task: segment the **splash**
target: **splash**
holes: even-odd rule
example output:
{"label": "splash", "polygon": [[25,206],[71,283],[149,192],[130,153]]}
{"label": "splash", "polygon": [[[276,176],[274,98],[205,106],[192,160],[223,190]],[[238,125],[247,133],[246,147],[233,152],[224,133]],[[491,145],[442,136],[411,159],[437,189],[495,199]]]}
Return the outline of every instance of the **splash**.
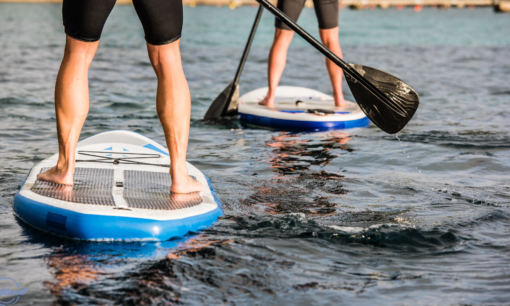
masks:
{"label": "splash", "polygon": [[[401,139],[398,137],[399,133],[398,133],[394,136],[396,136],[396,139],[398,139],[400,143],[401,146],[403,146]],[[405,151],[404,152],[405,154]]]}

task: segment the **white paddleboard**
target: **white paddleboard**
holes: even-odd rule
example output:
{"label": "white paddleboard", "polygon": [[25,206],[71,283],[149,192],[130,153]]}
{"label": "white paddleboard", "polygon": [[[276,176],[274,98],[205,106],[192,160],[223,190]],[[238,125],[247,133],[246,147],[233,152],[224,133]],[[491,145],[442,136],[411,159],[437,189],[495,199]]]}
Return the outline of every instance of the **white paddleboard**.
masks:
{"label": "white paddleboard", "polygon": [[247,125],[280,130],[313,131],[318,131],[336,129],[345,129],[369,126],[370,121],[356,103],[348,101],[348,106],[344,107],[336,107],[332,96],[327,95],[318,91],[302,87],[284,86],[279,86],[276,90],[275,104],[273,109],[258,104],[266,95],[268,88],[261,88],[250,92],[242,96],[239,101],[239,112],[241,121]]}
{"label": "white paddleboard", "polygon": [[32,168],[14,201],[14,211],[19,218],[38,229],[69,238],[100,241],[118,241],[147,240],[160,241],[182,236],[191,231],[197,231],[211,225],[222,215],[221,206],[208,180],[196,167],[187,163],[189,174],[204,185],[203,191],[194,195],[170,195],[169,155],[166,148],[152,140],[136,133],[127,131],[110,131],[93,136],[78,143],[76,153],[77,164],[74,179],[74,186],[65,186],[37,180],[36,175],[54,166],[59,158],[56,154],[42,161]]}

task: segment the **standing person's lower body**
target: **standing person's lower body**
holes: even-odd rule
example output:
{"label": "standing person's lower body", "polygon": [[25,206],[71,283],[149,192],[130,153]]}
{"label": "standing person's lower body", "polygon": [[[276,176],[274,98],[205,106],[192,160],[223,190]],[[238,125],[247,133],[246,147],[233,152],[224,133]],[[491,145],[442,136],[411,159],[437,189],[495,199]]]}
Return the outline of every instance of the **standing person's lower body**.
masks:
{"label": "standing person's lower body", "polygon": [[[273,44],[270,50],[268,65],[268,91],[266,96],[259,104],[273,107],[277,87],[285,67],[288,49],[295,32],[277,18],[275,24],[275,34]],[[324,45],[342,59],[343,57],[339,42],[339,31],[338,26],[339,8],[339,4],[338,0],[314,0],[314,7],[318,20],[320,37]],[[326,66],[329,74],[333,89],[333,94],[336,106],[340,107],[347,106],[343,96],[342,87],[342,69],[328,59],[326,59]],[[293,20],[297,21],[304,6],[306,0],[278,0],[277,7],[281,10]]]}
{"label": "standing person's lower body", "polygon": [[[134,6],[143,26],[150,60],[158,78],[158,85],[156,102],[158,115],[162,124],[171,159],[170,172],[172,179],[171,191],[175,193],[188,193],[202,191],[203,185],[189,177],[186,164],[186,159],[190,122],[191,103],[188,85],[182,67],[179,45],[183,21],[182,0],[133,0]],[[80,133],[89,110],[88,70],[99,44],[99,39],[104,25],[117,0],[63,0],[63,16],[65,31],[67,35],[64,56],[57,78],[55,90],[55,104],[59,150],[59,156],[57,165],[44,173],[38,175],[38,179],[55,182],[59,184],[72,185],[75,165],[75,152]]]}

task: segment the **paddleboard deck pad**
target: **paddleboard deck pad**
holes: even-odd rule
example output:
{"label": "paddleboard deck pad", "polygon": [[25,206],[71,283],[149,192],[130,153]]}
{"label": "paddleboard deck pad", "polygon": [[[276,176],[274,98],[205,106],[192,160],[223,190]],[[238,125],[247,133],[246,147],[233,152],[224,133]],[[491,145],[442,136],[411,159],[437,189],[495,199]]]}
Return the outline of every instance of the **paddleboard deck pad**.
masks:
{"label": "paddleboard deck pad", "polygon": [[283,86],[279,86],[276,90],[275,104],[273,109],[258,104],[266,95],[268,88],[261,88],[250,92],[242,96],[239,101],[239,112],[241,121],[247,125],[279,130],[310,131],[317,131],[366,127],[371,123],[357,104],[348,101],[348,106],[344,107],[336,107],[334,101],[333,97],[311,89],[301,87]]}
{"label": "paddleboard deck pad", "polygon": [[163,241],[203,229],[215,222],[222,213],[221,206],[208,179],[194,166],[187,163],[188,171],[191,177],[204,185],[203,192],[191,194],[170,194],[171,180],[169,173],[170,160],[167,149],[150,139],[136,133],[125,131],[112,131],[93,136],[78,143],[76,153],[77,160],[73,187],[37,180],[37,174],[46,171],[55,165],[58,158],[57,153],[33,167],[14,200],[14,212],[20,219],[41,230],[65,237],[84,240],[103,241],[131,241],[138,240]]}

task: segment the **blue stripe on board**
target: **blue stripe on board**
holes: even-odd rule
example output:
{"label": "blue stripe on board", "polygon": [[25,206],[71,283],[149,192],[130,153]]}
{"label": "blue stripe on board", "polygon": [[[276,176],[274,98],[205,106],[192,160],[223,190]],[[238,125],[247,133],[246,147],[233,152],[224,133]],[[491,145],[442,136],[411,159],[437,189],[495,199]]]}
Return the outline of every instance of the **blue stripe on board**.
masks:
{"label": "blue stripe on board", "polygon": [[145,148],[146,148],[159,152],[168,156],[169,154],[162,150],[152,144],[149,143],[149,144],[142,146]]}
{"label": "blue stripe on board", "polygon": [[[279,110],[279,112],[288,113],[308,113],[308,111],[300,110]],[[333,112],[336,114],[350,114],[350,112]]]}
{"label": "blue stripe on board", "polygon": [[338,129],[348,129],[353,128],[368,127],[370,124],[369,118],[365,117],[360,119],[347,121],[329,121],[325,122],[311,121],[302,121],[282,119],[278,119],[248,114],[240,113],[240,120],[244,123],[252,125],[271,128],[281,130],[306,131],[318,131]]}
{"label": "blue stripe on board", "polygon": [[[15,212],[18,217],[27,223],[39,229],[65,237],[89,240],[107,239],[124,240],[144,239],[162,241],[170,239],[174,237],[181,237],[191,231],[196,232],[205,228],[213,224],[223,213],[220,207],[206,213],[186,218],[174,220],[156,220],[131,217],[111,216],[84,214],[56,207],[33,200],[17,194],[15,198],[13,207]],[[52,220],[48,224],[48,218]]]}

